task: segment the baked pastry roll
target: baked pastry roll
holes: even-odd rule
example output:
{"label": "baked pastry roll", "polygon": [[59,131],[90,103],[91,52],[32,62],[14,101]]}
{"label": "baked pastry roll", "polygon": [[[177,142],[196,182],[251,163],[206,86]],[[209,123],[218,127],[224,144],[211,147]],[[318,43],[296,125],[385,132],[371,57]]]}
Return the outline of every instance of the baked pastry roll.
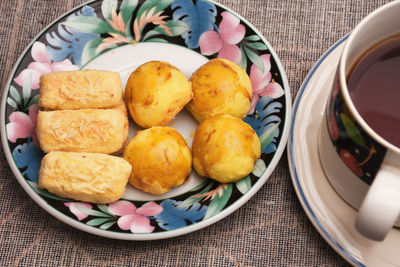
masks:
{"label": "baked pastry roll", "polygon": [[123,102],[114,108],[114,109],[122,112],[124,116],[124,120],[123,137],[123,144],[121,148],[118,152],[118,153],[122,153],[124,149],[128,143],[129,139],[128,140],[129,134],[129,125],[128,110],[126,104]]}
{"label": "baked pastry roll", "polygon": [[131,170],[131,165],[122,158],[98,153],[55,152],[50,152],[42,159],[41,166],[39,173],[39,187],[47,189],[50,192],[62,197],[69,198],[80,201],[105,204],[118,200],[123,196]]}
{"label": "baked pastry roll", "polygon": [[39,111],[37,119],[37,135],[40,146],[44,152],[57,151],[88,152],[93,152],[111,154],[121,152],[126,142],[128,134],[128,121],[126,112],[123,111],[123,108],[115,109],[93,109],[71,110],[47,111]]}
{"label": "baked pastry roll", "polygon": [[42,75],[40,79],[40,90],[39,105],[45,109],[50,110],[69,109],[73,110],[80,109],[112,108],[123,102],[123,94],[120,76],[117,72],[94,70],[76,70],[78,71],[55,72]]}

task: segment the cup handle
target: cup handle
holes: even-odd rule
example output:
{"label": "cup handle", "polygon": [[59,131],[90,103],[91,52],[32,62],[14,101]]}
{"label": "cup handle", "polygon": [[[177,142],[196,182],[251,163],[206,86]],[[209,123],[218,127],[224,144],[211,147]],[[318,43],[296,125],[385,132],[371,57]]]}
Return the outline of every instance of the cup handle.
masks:
{"label": "cup handle", "polygon": [[382,241],[384,239],[395,223],[400,213],[400,166],[399,166],[393,162],[400,162],[400,159],[393,152],[388,151],[384,161],[381,166],[369,190],[360,207],[356,221],[356,228],[361,234],[370,239],[378,241]]}

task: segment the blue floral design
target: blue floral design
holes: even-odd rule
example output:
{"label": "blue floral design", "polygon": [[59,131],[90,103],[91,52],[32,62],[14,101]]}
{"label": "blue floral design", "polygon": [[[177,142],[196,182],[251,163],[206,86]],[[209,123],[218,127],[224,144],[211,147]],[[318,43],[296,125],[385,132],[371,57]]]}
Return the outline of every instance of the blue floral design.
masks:
{"label": "blue floral design", "polygon": [[154,216],[158,224],[162,229],[167,230],[172,230],[183,227],[187,226],[187,221],[194,223],[202,219],[205,215],[207,211],[207,207],[202,205],[198,203],[193,204],[190,208],[181,208],[177,207],[183,202],[179,201],[168,199],[159,204],[163,207],[163,211],[159,214]]}
{"label": "blue floral design", "polygon": [[215,5],[207,1],[203,0],[197,0],[195,6],[192,0],[175,0],[171,7],[172,9],[176,9],[173,14],[173,20],[176,21],[181,20],[189,25],[190,29],[181,35],[185,40],[186,45],[190,48],[199,48],[199,39],[202,33],[213,29],[218,27],[215,24],[215,19],[217,12]]}
{"label": "blue floral design", "polygon": [[38,182],[38,175],[41,163],[41,160],[45,153],[30,140],[26,143],[16,146],[12,153],[12,155],[16,164],[19,169],[25,168],[27,169],[21,174],[26,176],[28,179],[36,183]]}
{"label": "blue floral design", "polygon": [[[56,62],[62,61],[67,58],[71,60],[76,65],[81,66],[81,60],[82,52],[86,44],[91,40],[100,36],[97,34],[87,33],[81,32],[71,27],[64,26],[60,23],[57,28],[57,32],[51,32],[46,34],[46,39],[49,44],[47,47],[47,53],[50,59]],[[81,10],[71,15],[67,18],[67,22],[79,16],[92,16],[97,17],[97,16],[93,8],[88,6],[84,6]]]}
{"label": "blue floral design", "polygon": [[[262,135],[270,129],[277,126],[281,122],[281,118],[279,117],[279,113],[283,107],[282,103],[274,101],[272,97],[264,96],[266,97],[261,97],[256,106],[256,112],[250,116],[247,117],[243,120],[247,123],[255,130],[258,136]],[[270,143],[264,148],[262,152],[267,154],[276,151],[277,139],[280,133],[279,127],[277,127],[274,136]]]}

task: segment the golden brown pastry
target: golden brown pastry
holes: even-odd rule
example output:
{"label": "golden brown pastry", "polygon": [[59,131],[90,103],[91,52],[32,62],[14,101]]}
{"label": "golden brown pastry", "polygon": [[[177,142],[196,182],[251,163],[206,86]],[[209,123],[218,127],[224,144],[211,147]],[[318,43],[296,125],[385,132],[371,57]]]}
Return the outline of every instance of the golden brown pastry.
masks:
{"label": "golden brown pastry", "polygon": [[190,150],[182,136],[174,129],[168,127],[155,127],[141,131],[132,139],[126,148],[124,153],[124,157],[132,166],[132,172],[129,179],[129,183],[142,191],[157,195],[165,193],[173,187],[181,185],[189,175],[191,171],[192,156]]}
{"label": "golden brown pastry", "polygon": [[144,64],[137,68],[131,75],[127,83],[125,94],[125,99],[130,113],[134,121],[139,125],[145,128],[149,128],[153,126],[166,126],[192,98],[192,92],[191,85],[187,78],[177,68],[166,62],[152,61]]}
{"label": "golden brown pastry", "polygon": [[121,148],[117,153],[123,153],[124,150],[129,140],[128,138],[129,136],[129,124],[128,111],[125,103],[123,101],[122,103],[115,107],[114,109],[119,110],[123,113],[124,118],[123,135],[123,144]]}
{"label": "golden brown pastry", "polygon": [[251,99],[253,92],[250,78],[242,68],[236,64],[228,60],[222,59],[213,59],[208,62],[198,69],[192,76],[190,80],[192,84],[193,95],[193,99],[186,107],[198,121],[201,122],[210,117],[224,113],[240,118],[245,117],[249,110]]}
{"label": "golden brown pastry", "polygon": [[255,161],[261,156],[261,147],[259,139],[254,130],[247,124],[240,119],[226,114],[221,114],[207,119],[202,122],[196,130],[192,146],[193,161],[193,165],[197,173],[202,176],[211,178],[222,183],[228,183],[236,181],[246,176],[253,170]]}
{"label": "golden brown pastry", "polygon": [[72,110],[81,109],[112,108],[123,102],[122,98],[123,94],[120,76],[117,72],[94,70],[76,70],[78,71],[55,72],[42,75],[40,79],[40,90],[39,105],[47,110],[70,109]]}
{"label": "golden brown pastry", "polygon": [[93,109],[71,110],[49,111],[39,111],[37,119],[37,135],[40,146],[44,152],[57,151],[92,152],[111,154],[122,151],[128,135],[128,121],[126,112],[122,105],[120,108],[112,109]]}
{"label": "golden brown pastry", "polygon": [[118,200],[123,196],[131,170],[131,165],[123,159],[119,157],[96,153],[57,152],[50,152],[42,159],[41,166],[39,173],[39,187],[44,188],[58,196],[86,202],[99,203],[103,204],[112,202]]}

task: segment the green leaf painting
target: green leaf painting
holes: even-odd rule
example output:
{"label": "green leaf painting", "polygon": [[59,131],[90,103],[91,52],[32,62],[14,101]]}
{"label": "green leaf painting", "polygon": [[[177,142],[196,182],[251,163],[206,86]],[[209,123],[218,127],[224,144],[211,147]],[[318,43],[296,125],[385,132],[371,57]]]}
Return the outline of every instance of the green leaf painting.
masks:
{"label": "green leaf painting", "polygon": [[15,109],[17,109],[17,104],[16,103],[12,98],[8,97],[7,100],[8,105],[9,105]]}
{"label": "green leaf painting", "polygon": [[98,211],[86,208],[82,206],[76,205],[76,208],[80,211],[84,213],[88,214],[92,216],[99,217],[112,217],[111,215]]}
{"label": "green leaf painting", "polygon": [[244,47],[244,49],[247,55],[254,65],[255,64],[261,71],[262,72],[264,72],[264,64],[262,60],[259,55],[250,49],[246,47]]}
{"label": "green leaf painting", "polygon": [[240,48],[241,52],[241,59],[239,63],[239,66],[243,69],[247,69],[247,60],[244,50],[243,46],[241,44]]}
{"label": "green leaf painting", "polygon": [[116,223],[117,222],[111,221],[113,222],[109,222],[105,223],[99,227],[99,228],[103,230],[107,230],[108,229]]}
{"label": "green leaf painting", "polygon": [[121,14],[123,19],[126,23],[131,20],[133,13],[137,6],[138,2],[138,0],[124,0],[121,5],[120,10]]}
{"label": "green leaf painting", "polygon": [[156,13],[162,11],[170,5],[175,0],[146,0],[141,6],[138,11],[137,18],[140,18],[144,12],[151,9],[155,7],[154,13]]}
{"label": "green leaf painting", "polygon": [[169,43],[168,41],[162,38],[152,38],[147,40],[144,42],[149,42],[164,43]]}
{"label": "green leaf painting", "polygon": [[256,177],[261,177],[264,173],[267,167],[266,166],[265,162],[263,160],[259,159],[258,159],[255,164],[254,168],[252,172]]}
{"label": "green leaf painting", "polygon": [[24,105],[27,104],[31,95],[32,85],[32,74],[28,74],[30,75],[27,75],[24,81],[23,88],[23,99]]}
{"label": "green leaf painting", "polygon": [[260,42],[254,42],[250,43],[246,43],[246,47],[247,46],[254,49],[259,50],[267,50],[268,48],[264,43]]}
{"label": "green leaf painting", "polygon": [[89,222],[86,222],[87,225],[92,226],[98,226],[110,220],[108,219],[110,218],[96,218],[98,219],[94,219],[87,221]]}
{"label": "green leaf painting", "polygon": [[204,220],[205,220],[214,216],[217,214],[224,208],[232,194],[232,184],[227,184],[220,190],[223,190],[222,195],[218,192],[214,199],[211,201],[208,207],[206,214],[203,219]]}
{"label": "green leaf painting", "polygon": [[245,176],[247,177],[243,178],[235,183],[235,184],[237,188],[243,195],[248,192],[251,188],[251,180],[250,176]]}
{"label": "green leaf painting", "polygon": [[347,133],[354,143],[355,143],[361,146],[366,147],[364,139],[361,134],[352,121],[348,116],[343,113],[339,115],[340,116],[344,126]]}
{"label": "green leaf painting", "polygon": [[35,105],[33,104],[38,104],[39,100],[39,95],[36,95],[34,96],[29,100],[28,105],[25,109],[26,109],[26,110],[30,108],[30,106]]}
{"label": "green leaf painting", "polygon": [[176,36],[180,35],[188,30],[189,30],[189,26],[185,23],[182,21],[174,21],[170,20],[165,23],[165,26],[169,27],[170,33],[166,32],[164,28],[160,26],[158,26],[153,30],[148,32],[143,38],[143,40],[146,40],[148,38],[157,34],[161,34],[171,36]]}
{"label": "green leaf painting", "polygon": [[118,0],[103,0],[101,7],[101,9],[103,16],[106,20],[111,20],[112,18],[112,13],[113,9],[115,11],[117,10]]}
{"label": "green leaf painting", "polygon": [[261,151],[262,151],[270,144],[274,137],[278,128],[279,128],[280,123],[276,123],[266,131],[260,136],[261,147]]}
{"label": "green leaf painting", "polygon": [[251,41],[259,41],[261,38],[257,35],[252,35],[247,37],[244,39]]}
{"label": "green leaf painting", "polygon": [[21,104],[21,98],[17,90],[14,86],[11,85],[10,88],[10,96],[14,99],[17,104]]}
{"label": "green leaf painting", "polygon": [[203,190],[196,194],[188,198],[181,202],[178,206],[180,208],[188,207],[194,204],[195,203],[199,202],[204,199],[205,196],[202,196],[206,193],[209,192],[214,185],[215,183],[211,181],[208,184]]}
{"label": "green leaf painting", "polygon": [[67,21],[62,24],[76,29],[82,32],[88,33],[101,34],[110,33],[114,32],[119,33],[119,32],[112,28],[108,23],[104,21],[99,18],[90,16],[78,16],[74,18]]}
{"label": "green leaf painting", "polygon": [[82,66],[86,65],[88,63],[98,55],[100,53],[97,51],[97,47],[102,43],[103,39],[104,38],[95,38],[87,43],[83,50],[82,55]]}
{"label": "green leaf painting", "polygon": [[133,13],[136,9],[137,8],[138,0],[124,0],[121,5],[120,9],[121,15],[125,23],[125,32],[129,42],[132,42],[132,37],[130,29],[132,20],[133,20]]}
{"label": "green leaf painting", "polygon": [[201,189],[210,183],[210,180],[206,180],[204,181],[200,184],[191,190],[189,191],[194,192]]}
{"label": "green leaf painting", "polygon": [[103,212],[110,215],[110,216],[114,216],[115,218],[115,215],[109,212],[107,206],[108,205],[97,204],[97,207]]}

